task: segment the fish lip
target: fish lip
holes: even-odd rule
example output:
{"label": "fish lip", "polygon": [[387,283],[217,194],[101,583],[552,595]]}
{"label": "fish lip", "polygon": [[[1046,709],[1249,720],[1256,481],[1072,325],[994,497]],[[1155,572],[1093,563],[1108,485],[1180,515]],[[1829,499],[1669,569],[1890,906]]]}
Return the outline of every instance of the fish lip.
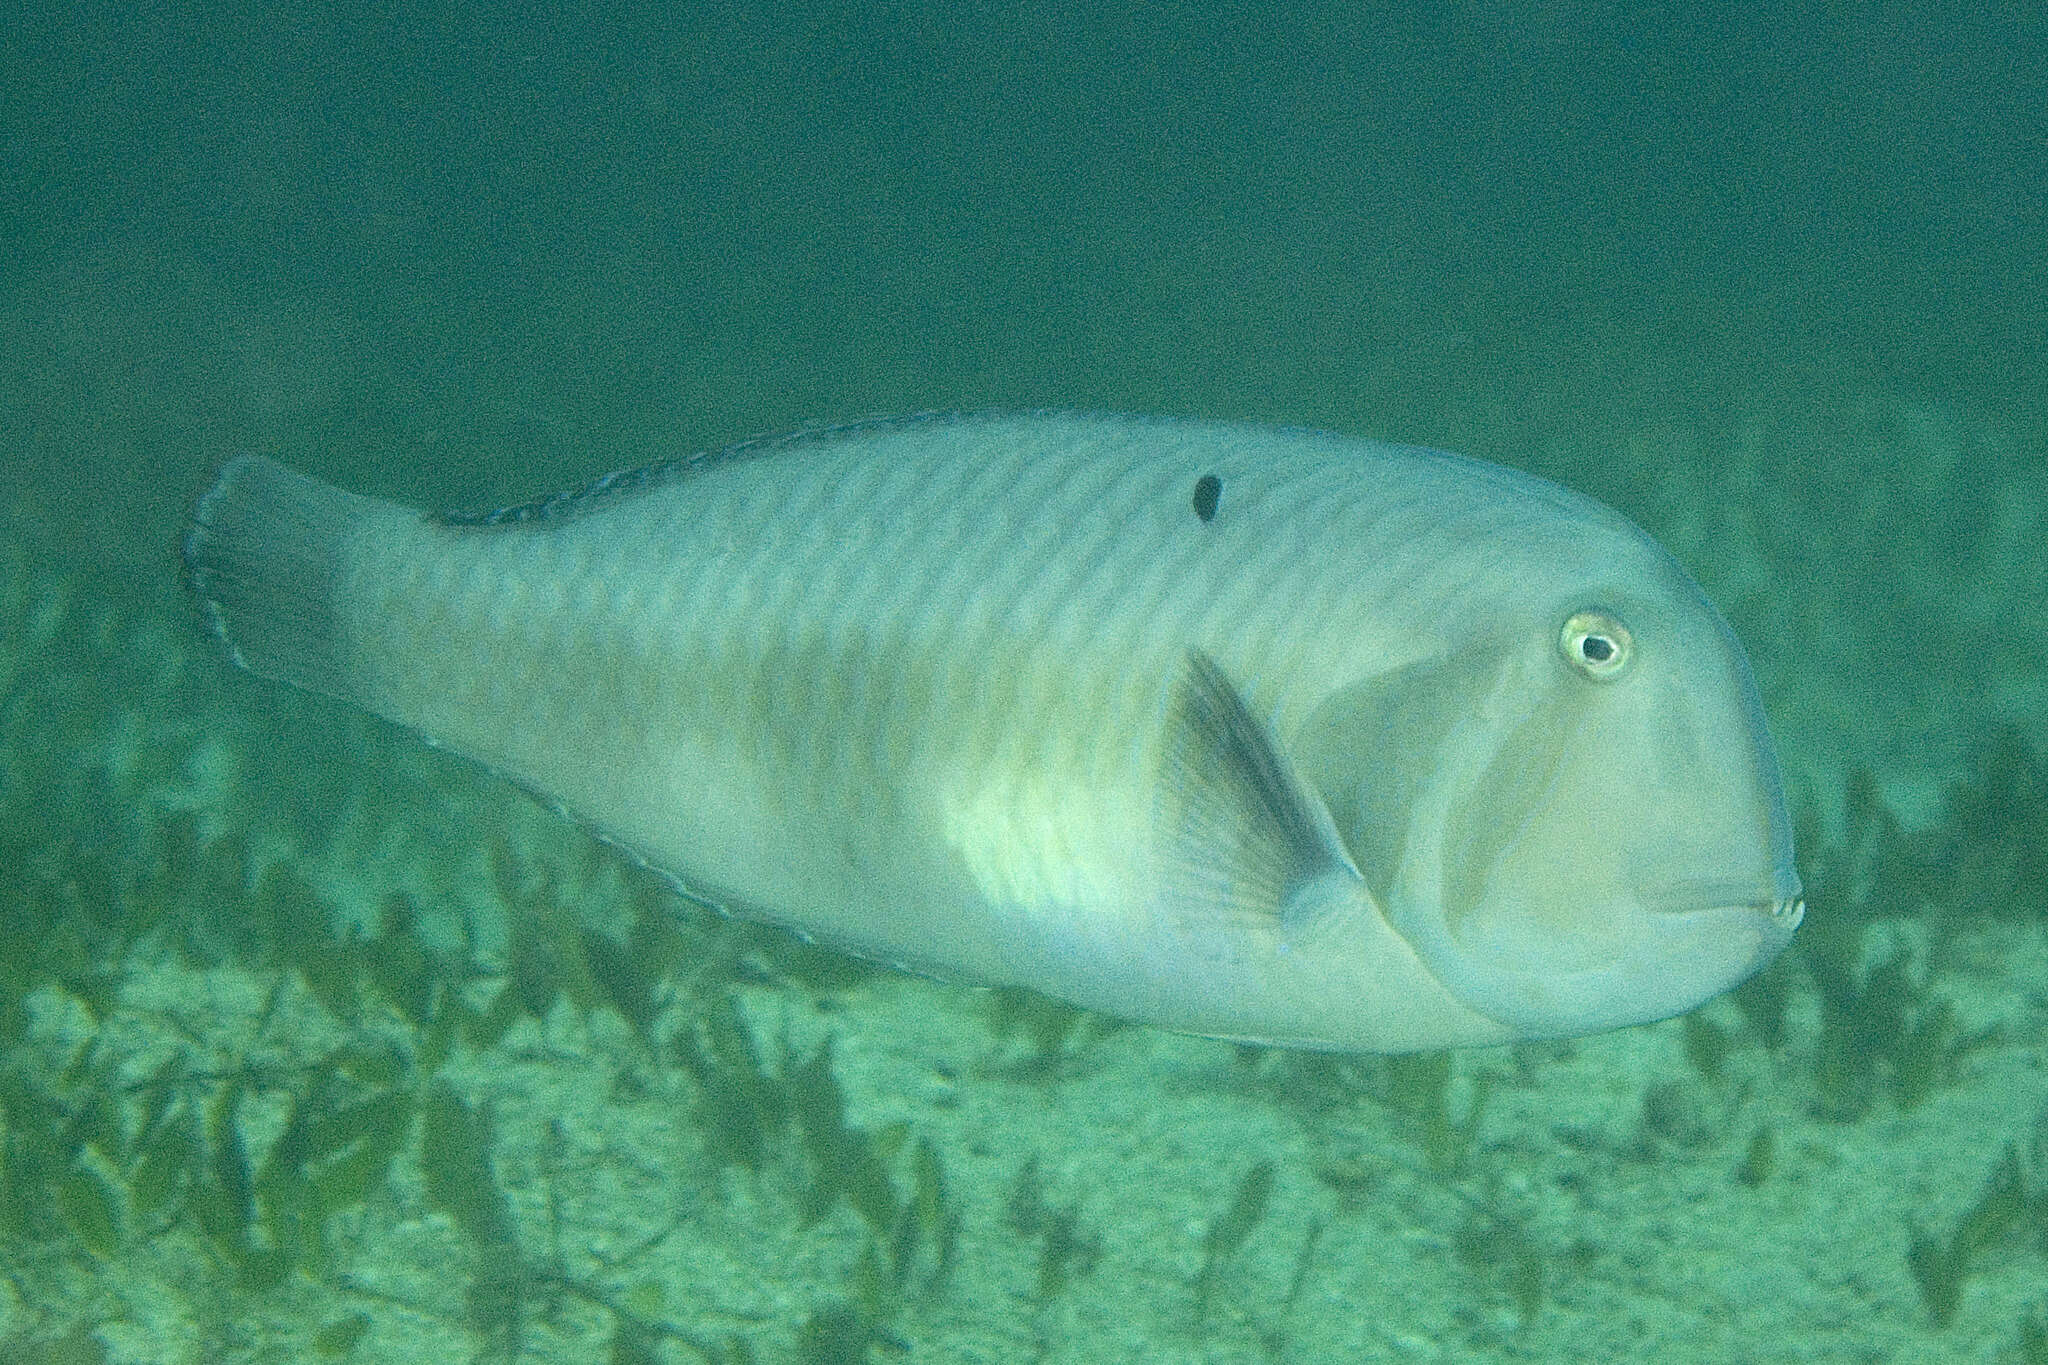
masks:
{"label": "fish lip", "polygon": [[1641,895],[1638,906],[1649,914],[1680,920],[1719,920],[1731,930],[1746,925],[1757,936],[1752,971],[1776,957],[1787,947],[1805,915],[1805,901],[1795,876],[1789,886],[1760,894],[1756,881],[1717,879],[1689,882]]}
{"label": "fish lip", "polygon": [[1789,946],[1806,908],[1800,895],[1761,895],[1753,882],[1745,884],[1734,900],[1701,900],[1704,881],[1663,896],[1661,910],[1633,902],[1616,908],[1627,940],[1615,954],[1577,963],[1552,963],[1540,968],[1501,963],[1497,945],[1472,945],[1443,935],[1417,949],[1453,995],[1518,1038],[1570,1037],[1667,1018],[1691,1009],[1739,985],[1779,957]]}
{"label": "fish lip", "polygon": [[1780,898],[1756,907],[1788,934],[1794,930],[1802,923],[1806,908],[1803,896],[1796,893],[1788,897]]}
{"label": "fish lip", "polygon": [[1706,903],[1689,902],[1681,905],[1652,909],[1652,913],[1683,920],[1718,920],[1730,930],[1754,932],[1755,948],[1750,967],[1741,974],[1745,977],[1775,958],[1786,949],[1804,917],[1805,903],[1802,894]]}
{"label": "fish lip", "polygon": [[1717,910],[1747,909],[1775,922],[1789,920],[1789,927],[1796,927],[1804,913],[1803,890],[1795,874],[1771,879],[1752,877],[1708,877],[1688,879],[1656,887],[1639,889],[1636,900],[1640,908],[1651,913],[1680,915]]}

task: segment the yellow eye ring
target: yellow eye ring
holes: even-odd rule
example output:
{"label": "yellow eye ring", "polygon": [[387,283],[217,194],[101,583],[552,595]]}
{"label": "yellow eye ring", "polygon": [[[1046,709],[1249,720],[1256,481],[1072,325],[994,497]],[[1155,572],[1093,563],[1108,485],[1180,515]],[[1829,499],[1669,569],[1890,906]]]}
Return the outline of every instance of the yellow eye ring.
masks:
{"label": "yellow eye ring", "polygon": [[1593,681],[1610,681],[1626,670],[1632,661],[1634,652],[1632,632],[1617,616],[1603,610],[1582,610],[1569,617],[1560,631],[1559,647],[1564,659],[1576,672]]}

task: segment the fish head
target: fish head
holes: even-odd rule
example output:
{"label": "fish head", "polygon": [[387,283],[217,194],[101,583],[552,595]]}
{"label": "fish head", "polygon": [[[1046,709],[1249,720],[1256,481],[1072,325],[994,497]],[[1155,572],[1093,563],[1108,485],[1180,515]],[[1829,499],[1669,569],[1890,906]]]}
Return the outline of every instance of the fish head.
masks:
{"label": "fish head", "polygon": [[1803,912],[1782,788],[1751,669],[1737,639],[1694,584],[1644,537],[1627,573],[1591,572],[1583,565],[1526,575],[1427,655],[1333,694],[1303,728],[1298,754],[1382,912],[1451,995],[1521,1038],[1574,1036],[1685,1012],[1746,979],[1784,949]]}

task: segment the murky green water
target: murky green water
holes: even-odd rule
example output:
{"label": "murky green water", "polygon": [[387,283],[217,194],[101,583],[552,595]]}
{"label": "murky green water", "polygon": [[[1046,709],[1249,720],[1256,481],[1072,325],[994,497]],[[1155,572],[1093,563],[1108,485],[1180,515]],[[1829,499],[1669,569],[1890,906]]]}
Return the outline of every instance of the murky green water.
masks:
{"label": "murky green water", "polygon": [[[974,13],[911,6],[468,16],[52,8],[11,21],[0,99],[0,1178],[0,1359],[1255,1361],[2043,1359],[2048,862],[2048,301],[2038,245],[2048,238],[2048,27],[2014,10],[1866,11],[1821,21],[1757,5],[1712,20],[1625,7],[1525,6],[1394,17],[1339,6]],[[1098,408],[1296,422],[1459,449],[1548,474],[1626,510],[1695,572],[1750,646],[1798,809],[1812,910],[1798,946],[1757,985],[1690,1018],[1587,1041],[1407,1062],[1257,1054],[874,970],[693,910],[519,794],[339,708],[230,674],[182,597],[176,551],[190,499],[227,455],[254,448],[361,488],[441,506],[486,507],[748,434],[877,413],[985,406]]]}

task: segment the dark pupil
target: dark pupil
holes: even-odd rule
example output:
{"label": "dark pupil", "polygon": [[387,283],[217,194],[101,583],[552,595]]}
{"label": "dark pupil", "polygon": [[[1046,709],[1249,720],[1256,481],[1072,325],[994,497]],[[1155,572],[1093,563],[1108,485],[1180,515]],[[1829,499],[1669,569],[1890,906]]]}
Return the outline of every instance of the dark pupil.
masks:
{"label": "dark pupil", "polygon": [[1615,650],[1613,643],[1604,636],[1590,635],[1583,638],[1581,644],[1582,657],[1590,663],[1605,663],[1613,657]]}

